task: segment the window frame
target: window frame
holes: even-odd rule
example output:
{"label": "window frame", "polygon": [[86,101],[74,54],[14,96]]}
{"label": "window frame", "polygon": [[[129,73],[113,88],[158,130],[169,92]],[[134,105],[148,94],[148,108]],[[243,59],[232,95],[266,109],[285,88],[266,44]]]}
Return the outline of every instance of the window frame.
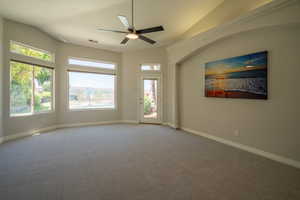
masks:
{"label": "window frame", "polygon": [[[73,57],[68,57],[68,61],[69,59],[70,58],[75,58],[81,60],[100,62],[112,64],[115,66],[115,69],[110,69],[93,67],[76,65],[69,64],[67,60],[66,75],[67,96],[66,98],[67,100],[66,107],[67,111],[69,112],[96,111],[114,111],[118,110],[118,64],[114,62],[98,60],[93,59],[79,58]],[[112,108],[85,108],[71,109],[70,106],[70,87],[69,76],[69,72],[73,72],[86,73],[104,75],[110,75],[114,76],[114,107]]]}
{"label": "window frame", "polygon": [[[85,58],[73,57],[69,56],[67,62],[68,66],[79,67],[84,68],[88,68],[93,71],[94,70],[104,70],[115,71],[117,70],[117,66],[116,63],[102,60],[100,60]],[[97,67],[85,65],[80,65],[70,64],[69,61],[70,59],[74,59],[75,60],[91,62],[98,63],[111,64],[115,66],[115,68],[113,69]]]}
{"label": "window frame", "polygon": [[[144,64],[140,64],[140,71],[143,73],[161,73],[162,69],[161,68],[161,64],[159,63],[142,63]],[[151,66],[158,65],[159,65],[159,70],[144,70],[141,68],[145,65]]]}
{"label": "window frame", "polygon": [[[55,112],[55,68],[43,65],[37,64],[32,63],[24,61],[12,59],[10,59],[9,62],[10,67],[9,68],[9,112],[9,117],[11,118],[22,117],[39,115],[44,114],[50,114]],[[11,111],[11,93],[10,95],[11,83],[12,79],[11,74],[11,62],[16,62],[25,64],[30,65],[32,65],[33,68],[32,73],[33,78],[32,79],[32,103],[31,101],[32,110],[30,113],[16,114],[11,114],[10,109]],[[51,89],[52,93],[51,100],[51,110],[47,111],[36,112],[34,111],[35,95],[35,85],[34,80],[35,76],[35,72],[34,68],[36,67],[40,67],[45,68],[52,70],[52,80]]]}
{"label": "window frame", "polygon": [[[53,53],[49,51],[42,49],[37,48],[30,45],[24,44],[24,43],[12,40],[10,40],[9,47],[9,52],[14,54],[23,56],[27,57],[41,61],[48,63],[55,63],[55,53]],[[12,44],[16,44],[33,50],[40,51],[40,52],[48,54],[52,56],[52,59],[50,60],[46,60],[39,58],[23,54],[20,53],[15,51],[11,50],[11,46]]]}
{"label": "window frame", "polygon": [[[164,82],[162,66],[164,64],[158,63],[139,63],[139,76],[138,85],[139,91],[137,95],[137,99],[140,99],[141,97],[141,92],[143,89],[141,79],[142,81],[144,77],[151,78],[151,77],[160,79],[160,116],[161,120],[163,121],[164,113],[164,104],[163,106],[164,98]],[[144,65],[158,65],[160,66],[160,70],[142,70],[142,66]],[[137,103],[138,110],[137,108],[137,116],[141,116],[141,108],[139,100]]]}

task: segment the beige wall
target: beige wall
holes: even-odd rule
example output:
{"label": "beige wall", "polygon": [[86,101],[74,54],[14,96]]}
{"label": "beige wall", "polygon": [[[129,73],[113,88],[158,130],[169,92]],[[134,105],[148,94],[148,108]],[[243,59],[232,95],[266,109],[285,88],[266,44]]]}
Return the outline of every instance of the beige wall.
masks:
{"label": "beige wall", "polygon": [[[57,94],[59,99],[57,107],[58,112],[57,119],[59,124],[67,124],[82,123],[93,122],[112,121],[116,121],[121,119],[121,107],[120,109],[121,95],[120,81],[122,65],[121,64],[121,53],[112,52],[93,48],[85,47],[69,44],[60,43],[57,53],[57,65],[58,69],[57,74],[57,85],[59,85],[59,88],[57,88]],[[68,92],[67,73],[66,71],[68,67],[67,60],[68,62],[68,57],[72,57],[85,58],[106,61],[114,62],[118,65],[117,96],[117,108],[113,110],[96,110],[74,111],[69,111],[67,107],[68,104],[67,99]]]}
{"label": "beige wall", "polygon": [[11,58],[19,58],[9,52],[9,44],[10,40],[18,41],[41,49],[47,50],[51,52],[56,52],[56,49],[58,42],[46,34],[39,31],[33,27],[11,21],[5,19],[4,24],[4,80],[3,84],[4,90],[4,99],[3,97],[4,105],[3,112],[4,134],[5,136],[40,128],[48,127],[56,124],[56,112],[48,114],[43,114],[31,116],[21,117],[9,117],[9,101],[10,69],[9,62]]}
{"label": "beige wall", "polygon": [[[121,81],[122,89],[122,120],[139,121],[138,110],[138,106],[137,101],[140,94],[139,82],[138,82],[140,75],[140,65],[147,63],[160,63],[162,71],[163,77],[163,88],[165,88],[167,81],[167,75],[166,77],[167,72],[166,53],[164,48],[154,48],[150,49],[142,50],[130,52],[126,52],[122,54],[122,83]],[[167,103],[167,91],[163,91],[164,99],[163,97],[164,105]],[[164,113],[166,113],[167,106],[163,107]],[[166,115],[163,116],[164,120],[162,121],[166,121]]]}
{"label": "beige wall", "polygon": [[[299,120],[300,112],[300,108],[299,104],[300,100],[299,85],[297,82],[300,71],[299,61],[300,43],[300,25],[291,25],[272,28],[267,28],[238,34],[218,42],[212,44],[200,51],[194,56],[182,63],[179,69],[179,104],[180,126],[220,137],[229,140],[254,147],[269,152],[300,161],[300,151],[299,147],[300,135]],[[255,52],[268,49],[269,53],[269,100],[263,100],[229,99],[208,98],[204,97],[204,63],[211,61]],[[239,129],[240,135],[235,137],[234,131]]]}
{"label": "beige wall", "polygon": [[300,24],[300,5],[299,1],[276,0],[255,10],[250,11],[247,15],[241,17],[229,23],[224,24],[193,37],[192,38],[183,40],[167,47],[168,63],[169,70],[168,71],[169,78],[168,87],[168,98],[169,102],[168,105],[169,122],[176,127],[178,120],[176,113],[178,113],[178,107],[176,103],[178,98],[176,93],[177,89],[176,72],[177,67],[174,67],[194,55],[201,49],[205,48],[212,43],[242,32],[260,29],[266,27],[284,26],[290,24]]}
{"label": "beige wall", "polygon": [[[142,63],[160,63],[162,67],[163,76],[163,89],[167,81],[166,74],[166,53],[164,48],[156,48],[124,53],[124,54],[103,50],[63,43],[56,40],[35,28],[27,25],[15,22],[6,19],[4,22],[4,83],[4,93],[3,97],[4,103],[3,119],[4,125],[4,135],[8,136],[34,130],[62,124],[70,124],[87,123],[124,120],[133,121],[138,121],[137,110],[138,80],[140,75],[139,68]],[[17,55],[9,52],[9,40],[13,40],[55,53],[56,62],[52,65],[55,67],[55,112],[30,116],[14,117],[9,117],[9,73],[10,75],[9,63],[10,59],[19,59],[38,64],[46,64],[41,61],[37,61],[31,58]],[[76,57],[115,62],[118,66],[117,95],[117,109],[111,110],[69,111],[67,107],[67,91],[68,86],[67,79],[67,71],[68,66],[67,61],[68,57]],[[168,92],[164,91],[164,105],[167,101],[166,94]],[[164,112],[168,108],[164,107]]]}
{"label": "beige wall", "polygon": [[[120,106],[121,102],[121,90],[120,86],[121,68],[121,53],[117,53],[103,50],[69,44],[65,44],[58,41],[46,34],[33,27],[23,24],[15,22],[6,19],[4,22],[4,78],[3,82],[4,89],[4,93],[3,97],[4,105],[3,113],[4,135],[8,136],[38,129],[50,127],[59,124],[71,124],[91,122],[116,121],[121,120],[121,110]],[[9,44],[10,40],[16,41],[55,53],[56,55],[55,59],[56,61],[53,65],[55,68],[55,112],[35,115],[31,116],[15,117],[10,117],[9,114],[9,77],[10,72],[9,67],[9,63],[10,59],[19,59],[38,64],[46,64],[41,61],[37,61],[28,57],[20,56],[9,52]],[[118,105],[117,109],[113,110],[76,111],[68,111],[67,106],[67,75],[66,71],[67,67],[67,60],[69,56],[74,57],[86,58],[113,62],[118,65],[118,78],[117,101]]]}
{"label": "beige wall", "polygon": [[3,135],[3,122],[2,124],[3,116],[3,107],[2,103],[3,95],[3,77],[3,20],[0,16],[0,144],[2,139],[1,138]]}

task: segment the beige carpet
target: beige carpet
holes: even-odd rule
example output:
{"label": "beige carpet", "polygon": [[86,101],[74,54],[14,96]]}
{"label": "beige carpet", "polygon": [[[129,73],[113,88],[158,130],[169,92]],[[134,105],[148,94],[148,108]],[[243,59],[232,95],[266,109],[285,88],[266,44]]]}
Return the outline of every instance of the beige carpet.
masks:
{"label": "beige carpet", "polygon": [[300,170],[197,136],[165,127],[150,125],[108,125],[104,126],[76,128],[57,130],[40,136],[30,137],[0,145],[0,200],[42,200],[46,199],[55,200],[183,200],[300,200]]}

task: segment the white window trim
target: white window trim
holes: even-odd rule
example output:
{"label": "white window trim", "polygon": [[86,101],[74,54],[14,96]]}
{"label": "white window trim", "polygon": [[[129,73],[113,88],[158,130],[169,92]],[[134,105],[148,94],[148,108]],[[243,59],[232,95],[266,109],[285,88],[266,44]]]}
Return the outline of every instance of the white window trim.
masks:
{"label": "white window trim", "polygon": [[[159,63],[142,63],[144,64],[140,64],[140,71],[144,73],[150,72],[153,73],[153,72],[156,73],[161,73],[161,64]],[[160,67],[160,69],[158,70],[142,70],[142,66],[145,65],[149,65],[150,66],[159,65]]]}
{"label": "white window trim", "polygon": [[[117,69],[117,64],[113,62],[101,60],[92,59],[86,58],[72,57],[68,57],[67,64],[68,66],[75,67],[80,67],[80,69],[85,68],[90,68],[90,70],[96,70],[94,69],[101,70],[116,71]],[[110,64],[114,65],[116,67],[113,69],[104,68],[98,67],[82,65],[79,65],[69,64],[69,59],[73,59],[83,61],[99,63]]]}
{"label": "white window trim", "polygon": [[[93,67],[74,65],[68,64],[69,63],[67,60],[68,67],[67,66],[66,72],[66,76],[67,96],[67,112],[89,111],[117,111],[118,109],[118,65],[117,63],[105,61],[82,58],[68,57],[68,61],[70,58],[91,61],[107,63],[115,65],[115,69],[109,69]],[[114,107],[112,108],[84,108],[72,109],[70,108],[69,97],[69,91],[70,87],[69,82],[69,72],[71,72],[92,73],[107,75],[113,75],[115,76],[114,83]]]}
{"label": "white window trim", "polygon": [[[163,77],[162,64],[158,63],[142,63],[144,64],[140,64],[140,77],[138,80],[138,91],[141,91],[139,92],[138,93],[137,99],[138,105],[137,103],[138,108],[137,111],[137,115],[140,122],[141,118],[141,109],[140,104],[141,92],[143,88],[141,87],[142,85],[141,81],[142,81],[144,77],[151,78],[151,77],[160,79],[160,105],[161,109],[160,110],[161,119],[160,119],[162,124],[163,123],[164,117],[164,104],[163,106],[164,99],[164,95],[163,91],[164,87],[164,81]],[[142,70],[142,65],[158,65],[160,66],[160,70]]]}
{"label": "white window trim", "polygon": [[[39,60],[50,63],[55,63],[55,53],[53,53],[49,51],[37,48],[23,43],[12,40],[10,40],[9,52],[19,55],[23,55],[22,56],[28,57]],[[48,61],[49,60],[45,60],[38,58],[22,54],[18,52],[14,51],[11,50],[11,45],[14,44],[15,44],[38,51],[48,54],[52,56],[52,60]]]}
{"label": "white window trim", "polygon": [[[32,111],[29,113],[15,114],[11,114],[10,111],[11,104],[10,103],[11,97],[10,92],[9,93],[9,117],[11,118],[22,117],[26,117],[38,115],[49,114],[55,113],[55,68],[48,67],[35,64],[31,63],[24,62],[15,60],[10,60],[9,63],[10,65],[10,62],[16,62],[23,63],[34,66],[47,68],[51,68],[52,72],[52,82],[51,87],[52,93],[51,110],[47,111],[35,112],[34,109],[34,96],[35,92],[34,77],[34,69],[33,72],[32,92],[32,96],[33,96],[31,104],[32,104]],[[10,91],[11,83],[12,78],[11,77],[11,65],[9,68],[10,81],[9,82],[9,91]]]}
{"label": "white window trim", "polygon": [[[163,110],[164,108],[163,102],[164,102],[163,83],[163,78],[162,74],[158,73],[152,74],[144,73],[142,74],[141,74],[139,79],[138,80],[138,93],[137,100],[138,98],[137,104],[138,108],[137,110],[137,114],[139,122],[144,123],[154,123],[163,124],[164,114]],[[159,82],[160,80],[159,95],[159,101],[158,99],[160,109],[159,110],[159,116],[161,116],[157,119],[151,119],[147,122],[141,122],[143,111],[141,108],[140,99],[141,99],[143,94],[144,88],[142,88],[142,81],[145,79],[152,79],[150,78],[157,79]],[[151,121],[152,120],[154,121]]]}
{"label": "white window trim", "polygon": [[100,69],[91,67],[83,67],[79,66],[75,67],[76,66],[72,67],[74,66],[70,67],[68,67],[67,70],[70,71],[84,72],[89,73],[96,73],[101,74],[116,75],[117,73],[117,71],[115,70]]}

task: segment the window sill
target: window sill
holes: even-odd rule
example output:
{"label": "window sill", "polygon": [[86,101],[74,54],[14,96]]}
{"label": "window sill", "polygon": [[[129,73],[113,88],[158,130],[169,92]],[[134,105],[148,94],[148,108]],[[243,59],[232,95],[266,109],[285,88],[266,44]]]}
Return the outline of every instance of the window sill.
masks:
{"label": "window sill", "polygon": [[52,114],[56,112],[54,111],[51,111],[47,112],[42,112],[36,113],[22,114],[11,115],[8,117],[13,118],[28,117],[33,116],[43,115],[48,114]]}
{"label": "window sill", "polygon": [[114,107],[115,108],[83,108],[73,109],[69,108],[68,111],[69,112],[85,111],[115,111],[118,109]]}

